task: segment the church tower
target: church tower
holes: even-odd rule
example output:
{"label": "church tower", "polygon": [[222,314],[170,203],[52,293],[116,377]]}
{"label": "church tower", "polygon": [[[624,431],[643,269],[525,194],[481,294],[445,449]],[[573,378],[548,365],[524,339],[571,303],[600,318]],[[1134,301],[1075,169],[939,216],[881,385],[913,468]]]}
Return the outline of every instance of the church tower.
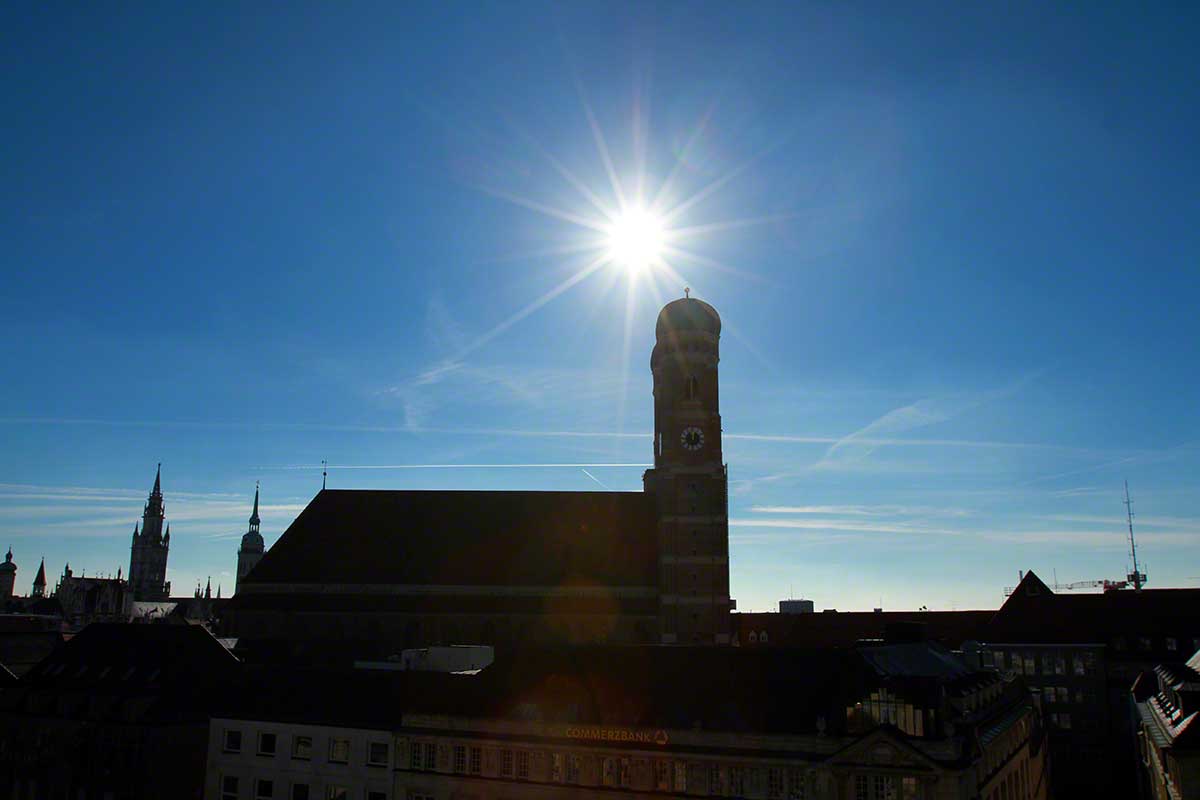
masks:
{"label": "church tower", "polygon": [[46,595],[46,581],[44,565],[44,556],[41,561],[33,582],[30,597],[37,598],[44,598]]}
{"label": "church tower", "polygon": [[169,597],[170,585],[165,578],[170,539],[169,525],[164,535],[165,507],[161,490],[161,464],[159,464],[153,488],[146,503],[140,533],[136,523],[132,542],[129,581],[135,601],[165,601]]}
{"label": "church tower", "polygon": [[14,593],[15,578],[17,570],[17,566],[13,561],[13,554],[10,546],[6,554],[4,563],[0,565],[0,601],[6,601],[12,598]]}
{"label": "church tower", "polygon": [[264,547],[264,541],[259,531],[260,521],[258,512],[259,500],[259,487],[256,485],[253,511],[249,519],[249,525],[247,533],[243,535],[238,553],[237,568],[234,593],[236,594],[241,581],[263,557]]}
{"label": "church tower", "polygon": [[688,297],[670,302],[660,312],[656,326],[656,343],[651,356],[654,402],[654,468],[644,473],[644,489],[657,495],[659,563],[660,639],[663,644],[726,644],[730,642],[727,477],[722,452],[718,383],[720,317],[710,304]]}

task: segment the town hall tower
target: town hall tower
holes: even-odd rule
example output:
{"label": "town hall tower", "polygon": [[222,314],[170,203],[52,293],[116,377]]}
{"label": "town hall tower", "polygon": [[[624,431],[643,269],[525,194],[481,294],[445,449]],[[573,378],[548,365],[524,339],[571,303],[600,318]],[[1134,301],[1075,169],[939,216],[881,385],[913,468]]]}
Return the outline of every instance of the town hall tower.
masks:
{"label": "town hall tower", "polygon": [[169,525],[164,534],[165,507],[161,490],[161,467],[160,463],[153,487],[146,503],[140,533],[136,523],[133,535],[129,573],[129,583],[136,601],[165,601],[169,597],[170,585],[165,578],[170,539]]}

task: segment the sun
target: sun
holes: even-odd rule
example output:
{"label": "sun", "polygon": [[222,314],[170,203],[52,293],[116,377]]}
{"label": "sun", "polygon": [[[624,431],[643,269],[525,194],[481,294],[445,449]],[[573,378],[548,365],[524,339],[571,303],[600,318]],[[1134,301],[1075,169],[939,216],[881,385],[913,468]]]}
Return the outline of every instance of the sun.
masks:
{"label": "sun", "polygon": [[667,242],[667,232],[665,224],[659,216],[641,206],[632,206],[621,211],[607,228],[606,243],[610,261],[632,274],[640,273],[661,262]]}

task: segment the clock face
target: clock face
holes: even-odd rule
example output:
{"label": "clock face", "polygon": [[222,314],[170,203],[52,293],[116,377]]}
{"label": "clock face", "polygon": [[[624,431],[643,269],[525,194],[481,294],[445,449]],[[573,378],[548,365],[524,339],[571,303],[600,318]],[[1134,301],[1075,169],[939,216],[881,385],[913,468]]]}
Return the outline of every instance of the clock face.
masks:
{"label": "clock face", "polygon": [[702,430],[697,427],[687,427],[681,433],[681,442],[683,447],[690,451],[698,451],[702,448],[704,441],[704,435]]}

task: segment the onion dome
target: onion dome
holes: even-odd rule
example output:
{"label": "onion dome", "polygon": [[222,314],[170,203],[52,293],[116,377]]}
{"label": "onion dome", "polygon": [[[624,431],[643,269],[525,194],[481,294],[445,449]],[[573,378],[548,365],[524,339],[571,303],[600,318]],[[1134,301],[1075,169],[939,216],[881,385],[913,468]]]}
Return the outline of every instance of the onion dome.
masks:
{"label": "onion dome", "polygon": [[10,547],[5,557],[5,561],[0,566],[0,574],[5,573],[14,573],[17,571],[17,567],[13,562],[13,555]]}
{"label": "onion dome", "polygon": [[669,302],[659,313],[656,325],[656,338],[662,339],[672,334],[686,332],[705,332],[719,337],[721,329],[721,322],[717,311],[709,304],[689,296]]}

